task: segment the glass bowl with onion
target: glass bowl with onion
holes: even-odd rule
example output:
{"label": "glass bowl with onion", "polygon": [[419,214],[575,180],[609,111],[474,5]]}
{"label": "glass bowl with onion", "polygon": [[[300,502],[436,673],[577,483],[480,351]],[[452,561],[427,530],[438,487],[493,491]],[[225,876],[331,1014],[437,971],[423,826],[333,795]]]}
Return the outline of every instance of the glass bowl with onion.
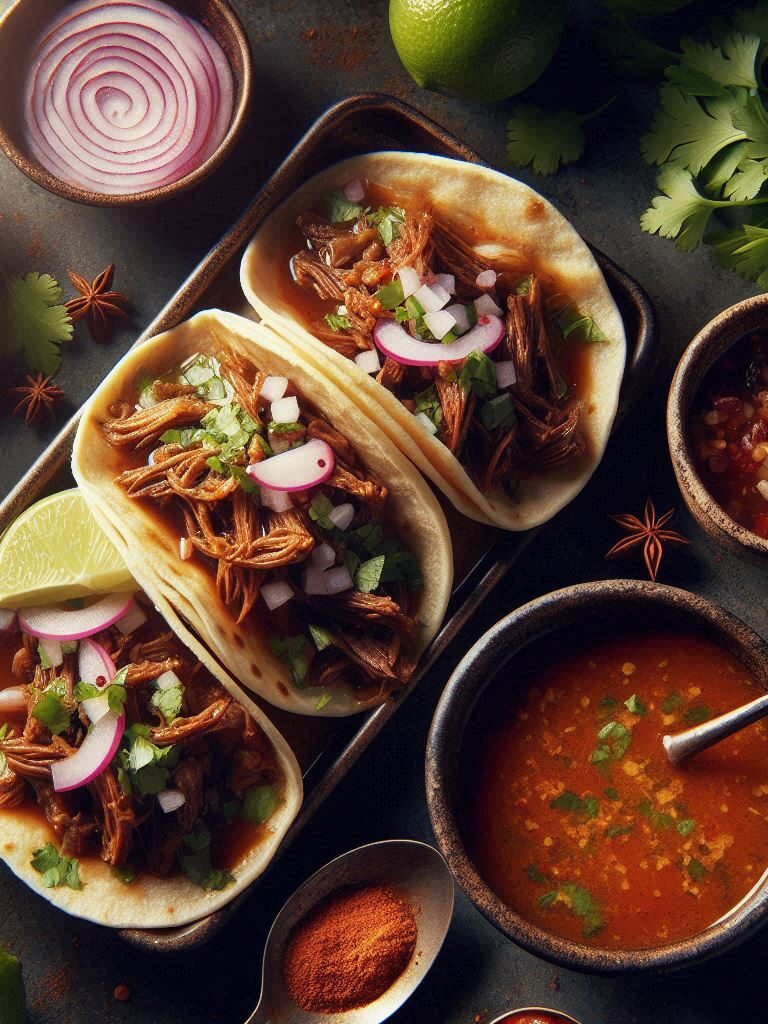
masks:
{"label": "glass bowl with onion", "polygon": [[695,336],[680,359],[670,388],[667,410],[667,436],[675,474],[687,507],[699,526],[721,547],[744,560],[768,569],[768,295],[760,295],[730,306],[711,321]]}
{"label": "glass bowl with onion", "polygon": [[215,170],[232,149],[243,128],[251,95],[252,67],[248,38],[233,8],[224,0],[121,0],[107,5],[97,0],[17,0],[0,19],[0,65],[4,70],[5,89],[0,90],[0,145],[8,157],[35,183],[66,199],[97,206],[139,206],[166,200],[196,185]]}

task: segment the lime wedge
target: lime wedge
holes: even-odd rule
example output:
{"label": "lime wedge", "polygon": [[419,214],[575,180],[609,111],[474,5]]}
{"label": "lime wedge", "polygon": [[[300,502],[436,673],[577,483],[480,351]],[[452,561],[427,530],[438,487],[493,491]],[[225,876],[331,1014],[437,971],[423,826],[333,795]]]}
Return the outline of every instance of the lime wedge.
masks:
{"label": "lime wedge", "polygon": [[5,1024],[24,1024],[25,1016],[25,992],[20,963],[18,959],[0,949],[0,1023]]}
{"label": "lime wedge", "polygon": [[112,543],[99,528],[79,490],[75,488],[48,496],[31,506],[14,521],[0,539],[0,607],[13,608],[52,603],[66,599],[98,594],[136,590],[137,586]]}

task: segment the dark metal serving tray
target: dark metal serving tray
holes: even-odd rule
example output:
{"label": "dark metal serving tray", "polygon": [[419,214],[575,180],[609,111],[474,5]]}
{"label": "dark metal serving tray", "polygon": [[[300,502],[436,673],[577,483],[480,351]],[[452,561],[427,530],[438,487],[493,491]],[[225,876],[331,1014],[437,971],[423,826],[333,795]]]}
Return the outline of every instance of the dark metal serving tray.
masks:
{"label": "dark metal serving tray", "polygon": [[[218,307],[246,314],[248,309],[239,287],[239,263],[242,251],[265,217],[311,175],[347,156],[386,149],[433,153],[475,163],[484,163],[476,153],[430,119],[404,103],[384,95],[363,94],[341,101],[321,116],[282,163],[238,221],[205,258],[136,342],[172,327],[200,308]],[[447,508],[450,523],[461,524],[463,563],[456,566],[455,585],[444,625],[424,656],[406,694],[368,713],[346,719],[313,719],[269,711],[294,747],[304,770],[305,798],[299,814],[285,838],[275,859],[286,849],[388,721],[402,705],[405,696],[420,682],[495,586],[502,579],[537,531],[511,534],[469,523]],[[624,318],[628,345],[628,358],[622,389],[619,419],[632,406],[653,373],[658,355],[658,332],[655,314],[647,295],[635,281],[602,253],[592,249]],[[75,415],[0,506],[0,533],[29,505],[48,493],[72,484],[69,468],[72,443],[79,416]],[[184,952],[210,939],[254,889],[259,880],[222,910],[189,925],[169,930],[123,930],[122,937],[135,947],[161,954]]]}

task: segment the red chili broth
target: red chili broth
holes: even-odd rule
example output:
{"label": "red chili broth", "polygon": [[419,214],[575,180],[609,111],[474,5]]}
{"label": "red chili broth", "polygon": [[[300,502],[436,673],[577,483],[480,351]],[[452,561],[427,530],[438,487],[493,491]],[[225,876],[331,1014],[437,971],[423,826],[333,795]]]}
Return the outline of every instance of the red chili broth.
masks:
{"label": "red chili broth", "polygon": [[[758,881],[768,866],[768,724],[759,721],[675,770],[669,763],[661,745],[663,734],[676,732],[755,698],[761,691],[739,660],[700,634],[659,630],[560,645],[531,664],[515,659],[481,699],[463,760],[472,767],[465,782],[464,807],[468,846],[481,875],[511,908],[546,931],[572,941],[607,948],[649,948],[696,935],[731,910]],[[612,753],[602,761],[593,762],[594,751],[607,746]],[[621,727],[598,739],[613,721]]]}

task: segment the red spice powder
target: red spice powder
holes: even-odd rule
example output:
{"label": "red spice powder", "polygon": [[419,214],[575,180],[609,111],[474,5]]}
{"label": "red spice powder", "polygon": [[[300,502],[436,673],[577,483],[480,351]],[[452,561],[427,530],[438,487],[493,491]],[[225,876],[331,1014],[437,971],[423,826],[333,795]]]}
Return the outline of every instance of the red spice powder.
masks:
{"label": "red spice powder", "polygon": [[299,923],[289,940],[283,966],[285,982],[289,993],[298,1006],[306,1011],[320,1013],[336,1013],[367,1005],[381,996],[404,972],[415,951],[418,933],[413,907],[391,886],[378,885],[368,887],[339,889],[316,907]]}

